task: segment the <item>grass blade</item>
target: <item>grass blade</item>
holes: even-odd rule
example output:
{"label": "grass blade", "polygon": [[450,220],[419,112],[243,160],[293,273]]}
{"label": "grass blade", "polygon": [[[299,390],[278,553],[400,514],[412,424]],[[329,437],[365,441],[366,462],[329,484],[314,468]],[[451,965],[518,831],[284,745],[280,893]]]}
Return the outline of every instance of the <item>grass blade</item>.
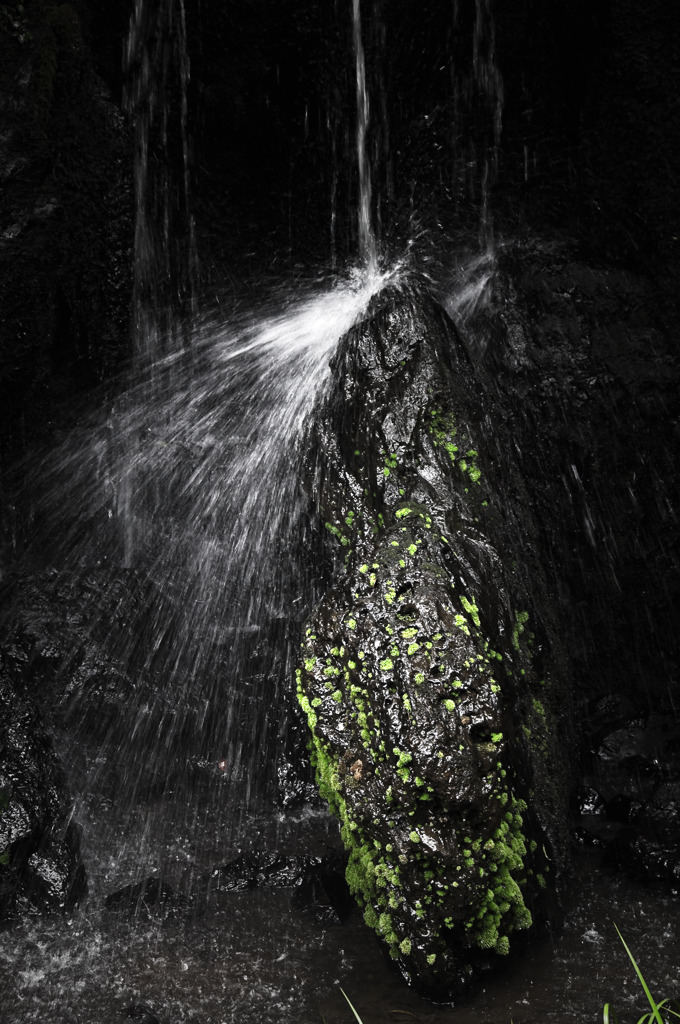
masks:
{"label": "grass blade", "polygon": [[356,1010],[344,990],[341,987],[340,990],[342,993],[354,1015],[359,1024],[363,1024]]}
{"label": "grass blade", "polygon": [[668,1006],[669,1000],[670,999],[666,998],[661,1001],[658,1005],[658,1010],[664,1009],[665,1013],[671,1015],[680,1019],[680,1013]]}
{"label": "grass blade", "polygon": [[634,968],[646,995],[650,1006],[652,1010],[653,1019],[659,1024],[665,1024],[660,1014],[659,1009],[653,997],[637,963],[625,941],[617,925],[615,925],[616,930],[630,960]]}

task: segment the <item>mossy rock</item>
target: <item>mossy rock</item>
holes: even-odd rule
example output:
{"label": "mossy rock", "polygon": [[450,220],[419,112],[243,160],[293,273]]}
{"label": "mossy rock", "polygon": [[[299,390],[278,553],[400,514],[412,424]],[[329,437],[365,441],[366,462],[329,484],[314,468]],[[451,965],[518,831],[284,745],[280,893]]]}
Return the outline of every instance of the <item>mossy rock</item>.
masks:
{"label": "mossy rock", "polygon": [[559,840],[566,828],[566,792],[554,716],[531,651],[534,621],[522,572],[513,591],[497,490],[490,486],[479,413],[474,406],[474,370],[452,324],[422,290],[411,288],[383,295],[369,320],[349,335],[334,368],[339,389],[319,419],[318,449],[329,454],[320,504],[327,537],[337,550],[336,579],[307,627],[296,677],[298,700],[306,716],[319,789],[341,824],[342,837],[349,854],[347,881],[364,914],[406,977],[428,994],[441,997],[461,991],[479,971],[509,952],[518,936],[557,914],[557,876],[565,855]]}

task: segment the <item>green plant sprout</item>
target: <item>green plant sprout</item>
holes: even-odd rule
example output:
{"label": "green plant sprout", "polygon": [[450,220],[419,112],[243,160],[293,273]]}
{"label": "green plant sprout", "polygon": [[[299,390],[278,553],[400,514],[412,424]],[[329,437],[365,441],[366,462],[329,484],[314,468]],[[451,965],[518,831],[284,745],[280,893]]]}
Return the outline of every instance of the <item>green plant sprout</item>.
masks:
{"label": "green plant sprout", "polygon": [[[617,926],[615,925],[616,931],[633,966],[644,991],[651,1009],[640,1017],[637,1024],[668,1024],[668,1020],[660,1015],[663,1009],[664,1013],[680,1020],[680,1015],[668,1005],[669,1000],[665,999],[658,1003],[654,999],[637,963]],[[617,1024],[617,1018],[609,1003],[605,1003],[603,1010],[603,1024]]]}

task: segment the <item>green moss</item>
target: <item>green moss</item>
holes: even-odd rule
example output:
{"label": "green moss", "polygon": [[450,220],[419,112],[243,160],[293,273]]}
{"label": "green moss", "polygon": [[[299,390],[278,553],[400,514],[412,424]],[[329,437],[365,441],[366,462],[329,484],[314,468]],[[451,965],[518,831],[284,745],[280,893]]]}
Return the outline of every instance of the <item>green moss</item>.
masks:
{"label": "green moss", "polygon": [[329,522],[325,522],[325,527],[329,532],[339,540],[342,546],[348,546],[350,542],[349,538],[337,527],[333,524]]}
{"label": "green moss", "polygon": [[525,803],[512,797],[509,809],[494,835],[492,847],[487,843],[484,847],[484,861],[490,869],[491,886],[486,890],[475,914],[466,921],[466,927],[471,933],[474,943],[484,949],[491,949],[502,955],[510,951],[509,937],[512,932],[529,928],[532,923],[531,914],[526,906],[518,879],[523,875],[526,850],[522,829],[523,824],[522,813],[526,808]]}
{"label": "green moss", "polygon": [[528,612],[524,611],[515,613],[515,622],[513,627],[512,640],[512,645],[515,650],[519,652],[520,646],[520,635],[524,632],[526,624],[529,618]]}
{"label": "green moss", "polygon": [[479,629],[481,626],[478,609],[476,603],[467,599],[464,595],[460,595],[460,602],[464,609],[470,616],[475,626]]}

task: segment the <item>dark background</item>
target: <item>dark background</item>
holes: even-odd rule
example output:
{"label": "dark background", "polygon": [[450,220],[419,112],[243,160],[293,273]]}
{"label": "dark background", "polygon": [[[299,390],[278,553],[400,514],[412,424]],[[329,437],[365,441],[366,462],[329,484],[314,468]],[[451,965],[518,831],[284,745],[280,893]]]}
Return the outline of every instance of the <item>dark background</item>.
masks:
{"label": "dark background", "polygon": [[[84,390],[111,377],[127,356],[133,210],[131,126],[123,111],[123,49],[131,14],[131,2],[13,0],[0,6],[1,171],[0,239],[0,425],[6,457],[57,424]],[[495,10],[496,59],[504,81],[503,136],[492,198],[497,234],[503,238],[529,232],[576,239],[590,257],[641,269],[658,281],[672,302],[680,232],[676,185],[680,127],[680,9],[669,0],[522,0]],[[186,22],[191,71],[189,108],[192,196],[205,292],[228,283],[234,296],[270,275],[282,277],[331,260],[331,195],[335,196],[334,258],[340,265],[355,253],[355,100],[350,0],[186,0]],[[461,107],[460,97],[470,79],[475,4],[470,0],[446,0],[397,0],[363,4],[364,38],[373,113],[368,145],[373,155],[383,238],[398,252],[409,234],[474,230],[479,192],[468,188],[460,169],[476,139],[478,157],[488,140],[489,109],[475,91]]]}

